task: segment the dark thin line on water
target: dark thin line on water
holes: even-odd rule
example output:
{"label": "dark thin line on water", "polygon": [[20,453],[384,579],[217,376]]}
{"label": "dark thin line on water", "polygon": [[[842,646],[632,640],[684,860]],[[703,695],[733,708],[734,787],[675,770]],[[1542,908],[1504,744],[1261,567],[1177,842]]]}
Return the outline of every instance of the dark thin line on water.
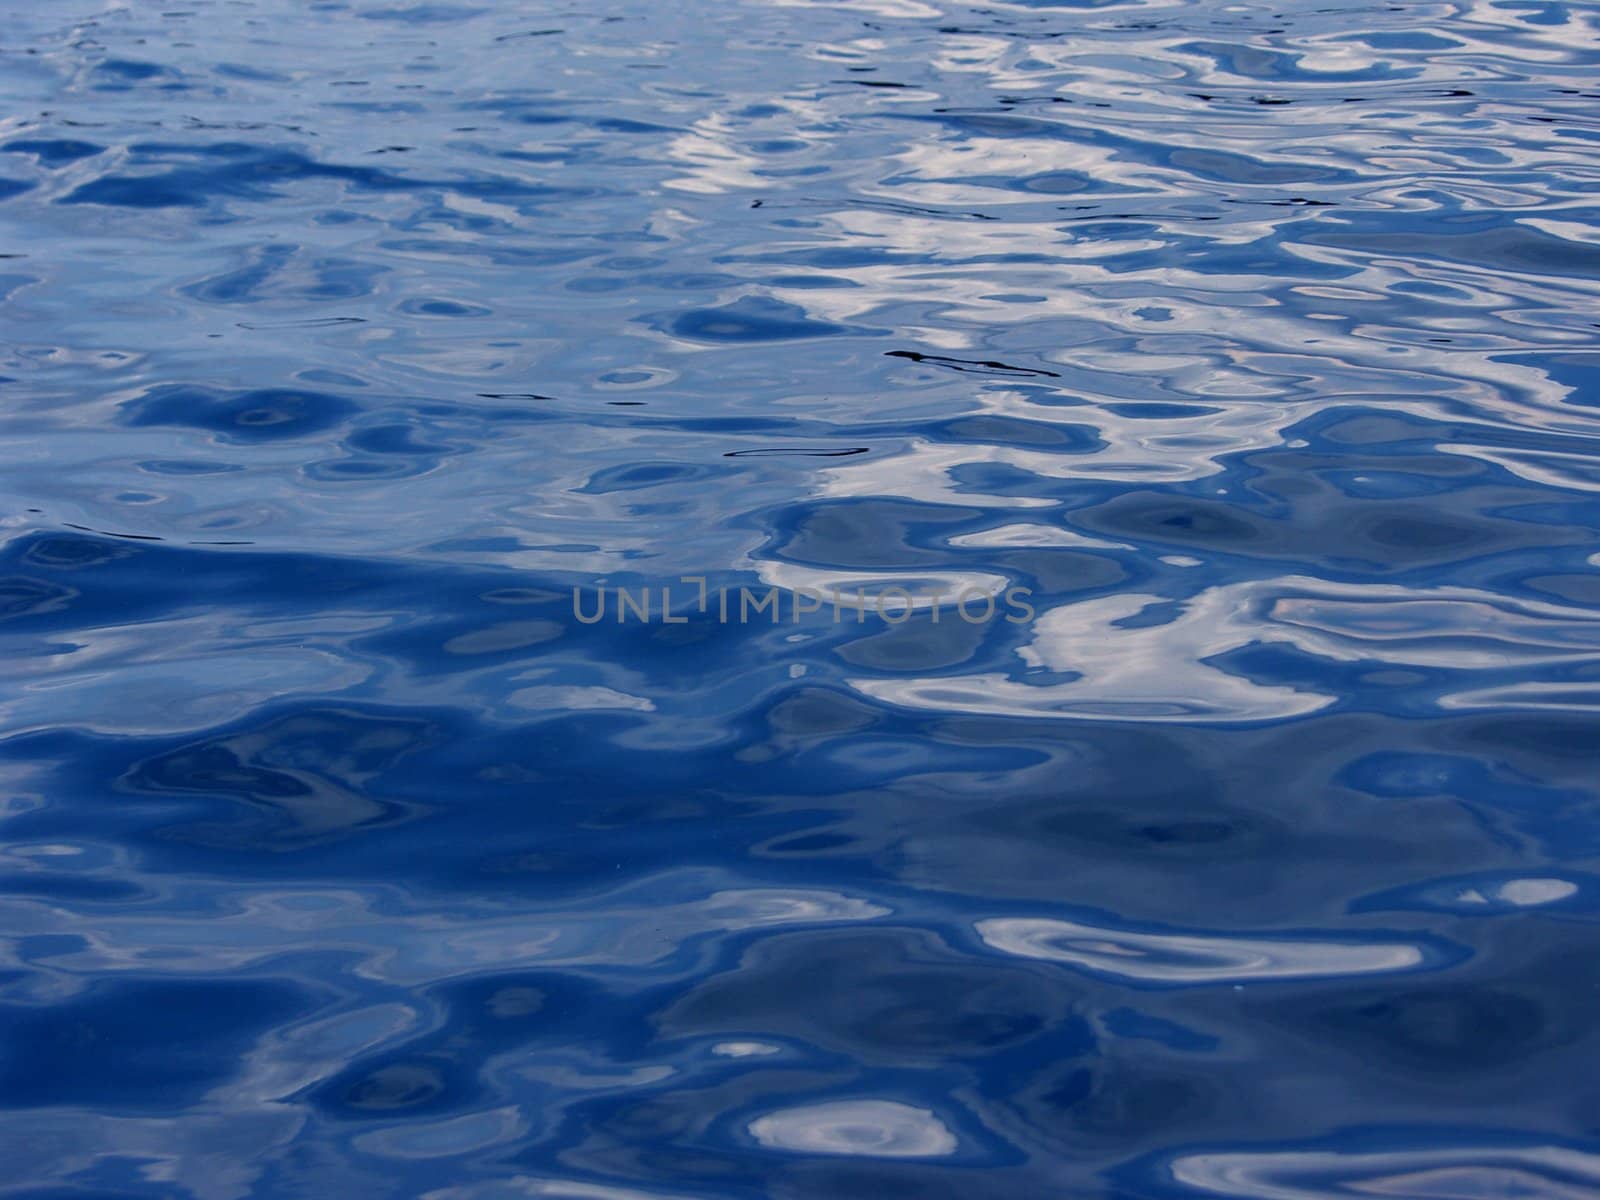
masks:
{"label": "dark thin line on water", "polygon": [[887,352],[885,356],[903,358],[919,363],[946,366],[959,371],[971,371],[982,368],[978,373],[997,373],[1015,376],[1061,378],[1060,374],[1049,370],[1016,366],[993,360],[969,360],[912,351],[899,350]]}

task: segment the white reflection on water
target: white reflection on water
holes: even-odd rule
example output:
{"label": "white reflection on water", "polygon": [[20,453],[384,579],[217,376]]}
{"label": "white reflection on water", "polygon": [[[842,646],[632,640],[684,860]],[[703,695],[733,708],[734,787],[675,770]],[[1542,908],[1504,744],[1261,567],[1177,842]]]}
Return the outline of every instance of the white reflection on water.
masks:
{"label": "white reflection on water", "polygon": [[1406,1200],[1487,1200],[1494,1197],[1526,1197],[1541,1200],[1592,1200],[1600,1186],[1600,1156],[1556,1147],[1493,1147],[1463,1146],[1438,1149],[1415,1149],[1365,1153],[1314,1151],[1203,1153],[1179,1157],[1170,1166],[1171,1177],[1193,1189],[1240,1200],[1331,1200],[1339,1196],[1388,1197]]}
{"label": "white reflection on water", "polygon": [[1194,985],[1319,977],[1336,977],[1407,970],[1421,966],[1426,956],[1419,946],[1396,942],[1274,939],[1194,934],[1155,934],[1105,928],[1056,919],[996,918],[975,922],[975,928],[986,945],[1021,957],[1065,963],[1107,978],[1172,985]]}
{"label": "white reflection on water", "polygon": [[1579,887],[1570,881],[1550,878],[1523,878],[1505,881],[1497,884],[1463,889],[1455,899],[1458,904],[1475,906],[1536,907],[1570,898],[1578,893]]}
{"label": "white reflection on water", "polygon": [[505,1179],[448,1187],[423,1193],[420,1200],[691,1200],[688,1196],[678,1192],[668,1193],[562,1179],[543,1179],[530,1176],[514,1176]]}
{"label": "white reflection on water", "polygon": [[768,1148],[815,1153],[882,1158],[916,1158],[948,1156],[957,1150],[957,1138],[930,1110],[893,1101],[853,1099],[779,1110],[750,1122],[749,1132],[760,1144]]}
{"label": "white reflection on water", "polygon": [[[350,890],[258,890],[235,896],[218,895],[221,915],[102,914],[91,929],[68,910],[29,899],[13,899],[0,906],[0,918],[14,935],[68,931],[82,938],[82,948],[55,958],[54,986],[70,994],[75,982],[101,972],[149,973],[158,958],[164,975],[210,974],[259,963],[294,947],[350,951],[362,959],[356,973],[365,979],[409,986],[487,968],[508,969],[521,965],[646,965],[669,957],[691,939],[709,933],[873,920],[890,914],[889,907],[833,891],[814,889],[748,888],[723,890],[677,903],[647,903],[636,898],[592,899],[578,910],[550,910],[533,919],[525,912],[446,913],[429,910],[414,912],[387,889],[373,888],[369,894]],[[9,953],[0,953],[0,965],[13,960]]]}
{"label": "white reflection on water", "polygon": [[1449,690],[1417,701],[1438,708],[1593,708],[1600,703],[1600,688],[1580,682],[1553,683],[1547,676],[1600,663],[1600,618],[1592,609],[1517,599],[1473,589],[1337,584],[1299,575],[1212,587],[1184,600],[1129,592],[1064,604],[1039,614],[1031,641],[1016,651],[1026,667],[1076,677],[1038,684],[995,672],[922,678],[852,679],[851,686],[871,697],[911,708],[996,714],[1155,721],[1255,721],[1293,717],[1329,707],[1336,699],[1292,684],[1275,684],[1231,673],[1215,659],[1249,647],[1281,646],[1334,663],[1402,664],[1451,672]]}

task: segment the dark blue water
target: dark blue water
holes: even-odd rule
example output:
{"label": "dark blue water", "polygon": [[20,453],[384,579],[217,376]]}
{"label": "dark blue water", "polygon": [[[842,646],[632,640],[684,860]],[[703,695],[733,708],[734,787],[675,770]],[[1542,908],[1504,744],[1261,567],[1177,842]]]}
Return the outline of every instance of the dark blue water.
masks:
{"label": "dark blue water", "polygon": [[1416,3],[897,0],[541,3],[9,0],[0,3],[0,776],[0,1196],[49,1199],[1120,1200],[1585,1197],[1600,1183],[1600,6],[1535,0]]}

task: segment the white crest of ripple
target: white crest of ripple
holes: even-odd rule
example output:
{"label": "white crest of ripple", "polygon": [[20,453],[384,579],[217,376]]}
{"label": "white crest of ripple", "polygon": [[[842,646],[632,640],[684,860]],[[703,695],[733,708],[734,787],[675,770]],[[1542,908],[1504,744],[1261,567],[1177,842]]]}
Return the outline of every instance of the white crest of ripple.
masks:
{"label": "white crest of ripple", "polygon": [[851,686],[875,699],[907,707],[991,714],[1158,721],[1209,720],[1249,721],[1273,719],[1313,712],[1334,702],[1334,698],[1282,685],[1261,685],[1209,665],[1205,659],[1261,641],[1262,623],[1249,589],[1275,592],[1279,584],[1254,583],[1210,589],[1183,603],[1166,623],[1128,627],[1121,623],[1169,600],[1156,595],[1118,594],[1062,605],[1041,613],[1032,624],[1033,641],[1016,651],[1026,666],[1079,676],[1075,679],[1038,685],[998,673],[918,679],[852,679]]}
{"label": "white crest of ripple", "polygon": [[1497,904],[1518,907],[1535,907],[1568,899],[1579,891],[1578,886],[1570,881],[1551,878],[1523,878],[1506,881],[1496,885],[1469,888],[1458,894],[1457,903],[1469,905],[1490,905]]}
{"label": "white crest of ripple", "polygon": [[[907,610],[929,611],[937,601],[947,613],[966,594],[974,612],[979,611],[979,594],[1000,597],[1012,583],[1007,576],[982,571],[873,571],[857,569],[815,568],[784,562],[764,561],[755,565],[761,584],[820,599],[821,608],[813,610],[830,617],[836,608],[853,619],[864,604],[869,615],[877,613],[881,598],[882,612],[894,619]],[[730,619],[741,619],[741,601],[737,590],[729,590],[727,603]],[[785,622],[793,620],[794,598],[782,597],[778,620]],[[742,617],[749,622],[772,621],[767,613],[751,613]],[[897,594],[883,595],[888,588],[902,588],[910,600]],[[718,599],[709,601],[712,611],[718,611]],[[757,601],[764,599],[755,588]]]}
{"label": "white crest of ripple", "polygon": [[724,1041],[711,1046],[711,1053],[720,1057],[739,1058],[772,1056],[781,1052],[781,1047],[772,1044],[758,1041]]}
{"label": "white crest of ripple", "polygon": [[[408,987],[464,971],[538,965],[606,964],[639,966],[661,961],[695,938],[722,932],[868,921],[892,914],[886,905],[831,890],[736,888],[650,903],[633,894],[590,903],[578,910],[553,910],[536,915],[499,905],[453,912],[417,911],[401,889],[280,889],[236,894],[231,885],[219,885],[206,899],[228,910],[216,917],[107,913],[88,928],[76,914],[36,900],[15,898],[0,902],[0,922],[15,936],[69,932],[82,938],[83,946],[61,960],[72,969],[60,976],[64,988],[93,973],[134,972],[182,977],[241,969],[284,953],[314,932],[323,944],[343,946],[362,956],[361,977]],[[669,872],[653,880],[660,896],[677,894],[702,882],[693,872],[676,879]]]}
{"label": "white crest of ripple", "polygon": [[[1069,603],[1042,612],[1031,624],[1031,640],[1016,651],[1025,667],[1077,677],[1037,684],[998,672],[929,678],[851,679],[850,686],[875,699],[909,708],[1005,715],[1156,721],[1256,721],[1295,717],[1328,707],[1336,698],[1291,685],[1260,682],[1231,673],[1213,660],[1246,647],[1280,645],[1332,662],[1437,667],[1463,675],[1459,689],[1436,700],[1438,707],[1455,710],[1492,705],[1511,708],[1600,707],[1600,686],[1547,683],[1548,668],[1600,662],[1600,613],[1574,606],[1519,600],[1476,589],[1337,584],[1302,576],[1219,585],[1186,598],[1124,593]],[[1505,678],[1518,669],[1538,673],[1524,682]],[[1494,686],[1474,686],[1472,672],[1485,682],[1492,673]],[[1152,612],[1166,619],[1131,622]]]}
{"label": "white crest of ripple", "polygon": [[1104,928],[1059,919],[998,918],[979,921],[974,925],[981,939],[991,947],[1020,957],[1066,963],[1102,977],[1176,985],[1193,985],[1365,974],[1407,970],[1421,965],[1425,956],[1419,947],[1405,943],[1357,943],[1328,940],[1289,940],[1193,934],[1156,934]]}
{"label": "white crest of ripple", "polygon": [[1491,1200],[1495,1198],[1526,1197],[1541,1200],[1590,1200],[1600,1192],[1600,1156],[1556,1147],[1486,1147],[1456,1146],[1366,1153],[1295,1151],[1256,1153],[1198,1153],[1177,1158],[1170,1167],[1172,1180],[1208,1195],[1226,1196],[1232,1200],[1322,1200],[1334,1196],[1355,1196],[1409,1200]]}
{"label": "white crest of ripple", "polygon": [[749,1133],[763,1146],[775,1149],[839,1155],[886,1158],[942,1157],[954,1153],[958,1142],[952,1131],[929,1110],[894,1101],[854,1099],[779,1110],[750,1122]]}
{"label": "white crest of ripple", "polygon": [[868,920],[889,914],[892,910],[879,904],[833,892],[816,890],[742,889],[718,892],[699,906],[700,914],[716,928],[739,929],[793,922],[824,922]]}
{"label": "white crest of ripple", "polygon": [[683,1193],[668,1193],[574,1180],[539,1178],[528,1176],[514,1176],[503,1179],[449,1187],[423,1193],[420,1200],[693,1200]]}

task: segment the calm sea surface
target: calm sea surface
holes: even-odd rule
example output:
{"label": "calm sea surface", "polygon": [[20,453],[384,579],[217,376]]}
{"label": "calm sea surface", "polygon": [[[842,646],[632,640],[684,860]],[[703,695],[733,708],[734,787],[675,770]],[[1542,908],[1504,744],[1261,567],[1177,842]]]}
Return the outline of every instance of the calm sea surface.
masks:
{"label": "calm sea surface", "polygon": [[0,1],[0,1196],[41,1200],[1267,1200],[1600,1196],[1600,4],[1535,0],[1363,3],[1179,0],[739,0],[423,3],[400,0]]}

